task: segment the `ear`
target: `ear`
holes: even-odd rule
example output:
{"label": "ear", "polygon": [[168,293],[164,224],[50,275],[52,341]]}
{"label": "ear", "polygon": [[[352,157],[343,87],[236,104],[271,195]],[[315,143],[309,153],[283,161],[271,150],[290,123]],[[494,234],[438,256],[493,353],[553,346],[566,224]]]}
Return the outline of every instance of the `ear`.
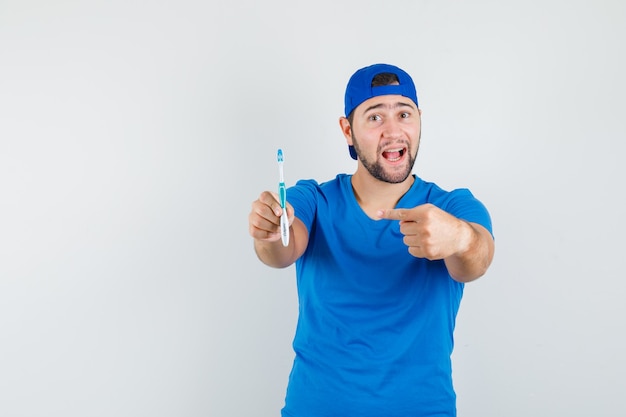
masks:
{"label": "ear", "polygon": [[352,129],[349,122],[347,118],[342,116],[339,120],[340,127],[348,145],[352,146],[353,145],[352,140]]}

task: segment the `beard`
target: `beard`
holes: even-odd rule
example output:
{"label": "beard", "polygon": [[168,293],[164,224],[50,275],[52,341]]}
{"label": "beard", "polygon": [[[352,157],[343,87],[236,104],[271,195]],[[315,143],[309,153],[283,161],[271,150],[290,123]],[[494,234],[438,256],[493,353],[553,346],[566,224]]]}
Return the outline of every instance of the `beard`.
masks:
{"label": "beard", "polygon": [[[356,152],[358,158],[369,173],[375,178],[381,181],[394,184],[402,182],[408,178],[412,171],[415,163],[419,147],[419,138],[418,141],[418,148],[413,156],[407,143],[407,149],[406,162],[403,169],[395,171],[386,171],[380,160],[383,156],[378,156],[376,160],[373,161],[365,158],[359,147],[358,141],[352,133],[353,146]],[[377,155],[381,155],[382,144],[377,150]]]}

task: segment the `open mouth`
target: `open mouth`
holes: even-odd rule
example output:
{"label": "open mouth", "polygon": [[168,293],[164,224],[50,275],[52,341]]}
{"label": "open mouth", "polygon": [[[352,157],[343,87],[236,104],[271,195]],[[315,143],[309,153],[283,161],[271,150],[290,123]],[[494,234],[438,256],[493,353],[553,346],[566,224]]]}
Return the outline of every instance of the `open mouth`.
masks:
{"label": "open mouth", "polygon": [[400,160],[406,152],[406,148],[402,147],[404,148],[390,149],[388,150],[383,152],[382,155],[385,159],[391,162],[395,162]]}

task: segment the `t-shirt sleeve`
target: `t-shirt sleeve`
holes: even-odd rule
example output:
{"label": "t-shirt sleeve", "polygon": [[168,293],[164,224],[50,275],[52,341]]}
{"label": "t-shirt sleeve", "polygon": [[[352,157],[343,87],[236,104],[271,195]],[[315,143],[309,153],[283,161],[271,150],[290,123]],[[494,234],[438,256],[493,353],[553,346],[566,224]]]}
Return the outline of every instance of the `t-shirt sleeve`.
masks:
{"label": "t-shirt sleeve", "polygon": [[483,226],[493,235],[492,223],[490,214],[484,204],[476,198],[473,195],[468,189],[457,189],[448,194],[447,198],[440,207],[444,210],[458,218],[466,221],[476,223]]}
{"label": "t-shirt sleeve", "polygon": [[286,195],[287,201],[294,207],[294,215],[304,223],[309,233],[311,232],[311,228],[315,219],[316,213],[316,202],[319,192],[319,184],[314,180],[300,180],[293,186],[288,188]]}

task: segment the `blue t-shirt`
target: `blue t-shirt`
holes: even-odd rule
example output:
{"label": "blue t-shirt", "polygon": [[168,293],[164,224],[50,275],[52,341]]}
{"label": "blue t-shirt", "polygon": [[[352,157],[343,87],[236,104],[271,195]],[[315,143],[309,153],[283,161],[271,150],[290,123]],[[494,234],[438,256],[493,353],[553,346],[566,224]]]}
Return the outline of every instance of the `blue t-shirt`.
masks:
{"label": "blue t-shirt", "polygon": [[[333,180],[319,184],[313,180],[302,180],[287,190],[288,201],[293,205],[296,215],[309,230],[309,243],[306,251],[296,263],[299,315],[293,346],[295,357],[282,413],[283,417],[456,416],[456,399],[451,376],[451,359],[455,321],[464,286],[450,277],[443,261],[434,261],[413,257],[404,244],[398,221],[370,219],[361,209],[353,193],[350,175],[340,174]],[[448,192],[415,176],[415,182],[395,208],[410,208],[426,203],[430,203],[461,219],[483,225],[491,232],[491,220],[486,208],[466,188]]]}

